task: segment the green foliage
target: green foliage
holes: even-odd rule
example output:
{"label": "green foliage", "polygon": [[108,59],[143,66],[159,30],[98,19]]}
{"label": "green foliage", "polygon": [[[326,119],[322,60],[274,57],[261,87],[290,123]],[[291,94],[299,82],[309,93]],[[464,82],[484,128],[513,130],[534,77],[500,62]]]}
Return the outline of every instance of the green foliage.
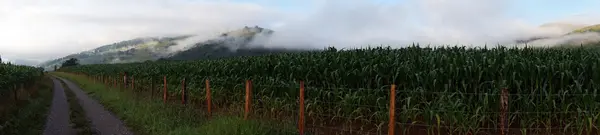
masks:
{"label": "green foliage", "polygon": [[0,98],[8,98],[4,95],[14,90],[15,85],[25,84],[29,84],[34,82],[37,79],[43,75],[43,70],[34,67],[17,65],[5,64],[0,63]]}
{"label": "green foliage", "polygon": [[[389,89],[391,84],[398,84],[398,90],[396,94],[399,121],[434,125],[438,123],[459,127],[466,132],[484,127],[493,128],[497,127],[499,107],[499,93],[501,88],[507,88],[511,93],[509,110],[511,122],[518,123],[520,127],[529,128],[560,122],[567,125],[562,127],[586,127],[584,121],[600,124],[600,119],[594,116],[600,113],[600,98],[597,94],[600,86],[600,54],[597,50],[578,48],[494,48],[490,49],[458,47],[444,48],[432,48],[410,47],[398,49],[384,48],[376,48],[349,50],[340,50],[328,49],[330,51],[297,53],[196,61],[174,61],[105,65],[88,65],[65,68],[64,71],[85,73],[89,75],[116,77],[123,72],[135,76],[137,81],[150,80],[155,84],[162,84],[162,76],[167,76],[170,96],[180,94],[180,82],[185,77],[193,98],[204,99],[204,79],[210,79],[213,90],[213,99],[217,105],[243,103],[243,80],[253,79],[253,94],[257,110],[294,110],[297,106],[298,82],[304,79],[307,89],[307,114],[316,117],[323,115],[379,121],[387,121]],[[519,113],[521,112],[560,112],[558,113]],[[571,112],[579,112],[576,116]]]}
{"label": "green foliage", "polygon": [[240,118],[234,117],[230,117],[218,116],[211,119],[200,128],[200,134],[205,135],[293,135],[297,134],[294,128],[286,127],[282,125],[267,124],[253,120],[245,120]]}
{"label": "green foliage", "polygon": [[215,43],[213,44],[200,44],[187,50],[182,51],[175,54],[167,59],[170,60],[195,60],[214,59],[235,57],[248,56],[257,56],[271,54],[291,53],[298,52],[302,52],[306,50],[298,50],[279,48],[272,48],[250,47],[241,47],[234,50],[228,47],[227,47],[225,43]]}
{"label": "green foliage", "polygon": [[76,66],[79,65],[79,60],[75,58],[72,58],[62,63],[61,68],[72,66]]}
{"label": "green foliage", "polygon": [[1,122],[6,125],[0,125],[0,134],[5,135],[38,135],[43,134],[44,124],[46,123],[48,111],[50,107],[52,100],[52,89],[53,84],[52,80],[48,77],[43,77],[42,81],[39,81],[36,85],[37,89],[31,93],[27,93],[31,96],[26,100],[22,100],[19,106],[15,106],[15,107],[6,120]]}

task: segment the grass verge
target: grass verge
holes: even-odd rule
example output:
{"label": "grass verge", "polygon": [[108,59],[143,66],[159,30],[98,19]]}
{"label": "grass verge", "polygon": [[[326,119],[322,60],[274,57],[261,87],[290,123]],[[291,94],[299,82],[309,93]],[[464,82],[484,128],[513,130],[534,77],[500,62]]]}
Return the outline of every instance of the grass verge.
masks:
{"label": "grass verge", "polygon": [[78,101],[77,98],[71,89],[61,80],[60,82],[64,89],[66,94],[68,103],[69,103],[70,119],[72,129],[79,135],[95,135],[96,133],[92,130],[90,126],[91,122],[86,118],[85,113]]}
{"label": "grass verge", "polygon": [[53,81],[48,77],[46,76],[41,79],[43,80],[34,85],[38,85],[37,90],[33,91],[38,93],[33,93],[30,95],[39,95],[37,96],[33,96],[18,106],[19,109],[12,112],[7,123],[0,128],[0,134],[5,135],[38,135],[42,134],[47,115],[52,99],[52,95]]}
{"label": "grass verge", "polygon": [[[208,120],[201,110],[197,110],[191,107],[187,107],[179,105],[169,104],[163,104],[161,100],[156,100],[144,98],[136,98],[133,93],[103,85],[95,82],[85,77],[67,73],[55,72],[53,74],[72,81],[77,84],[92,97],[104,105],[104,107],[117,115],[131,130],[137,134],[152,135],[288,135],[297,133],[285,132],[280,132],[284,129],[291,132],[294,128],[290,126],[269,124],[252,120],[243,120],[236,117],[224,116],[216,116]],[[277,127],[277,129],[265,127],[266,126],[273,127]]]}

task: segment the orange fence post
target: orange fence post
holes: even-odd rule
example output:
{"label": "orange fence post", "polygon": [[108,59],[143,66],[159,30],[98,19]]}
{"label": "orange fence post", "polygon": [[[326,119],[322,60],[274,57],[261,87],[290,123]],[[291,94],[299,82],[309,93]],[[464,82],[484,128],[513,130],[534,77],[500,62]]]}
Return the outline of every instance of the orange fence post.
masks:
{"label": "orange fence post", "polygon": [[501,135],[506,135],[507,133],[506,128],[507,130],[507,120],[508,102],[508,90],[505,88],[504,87],[501,91],[500,104],[501,104],[500,109],[501,113],[500,114],[500,123]]}
{"label": "orange fence post", "polygon": [[250,112],[251,111],[250,108],[251,102],[250,104],[251,98],[251,82],[252,81],[248,80],[246,82],[246,94],[245,101],[246,99],[245,106],[245,112],[244,119],[247,120]]}
{"label": "orange fence post", "polygon": [[304,95],[305,97],[304,88],[304,82],[302,81],[300,81],[300,94],[299,101],[300,99],[299,108],[299,114],[298,127],[300,135],[304,135],[304,113],[305,109]]}
{"label": "orange fence post", "polygon": [[210,84],[208,79],[205,80],[206,86],[206,92],[207,106],[208,116],[210,117],[212,115],[211,108],[211,95]]}
{"label": "orange fence post", "polygon": [[164,80],[163,79],[164,85],[163,100],[164,104],[165,103],[167,102],[167,81],[166,76],[163,76]]}
{"label": "orange fence post", "polygon": [[389,125],[388,135],[394,135],[395,123],[395,98],[396,94],[395,89],[396,89],[396,85],[391,85],[390,94],[389,118]]}
{"label": "orange fence post", "polygon": [[182,96],[181,99],[181,103],[185,105],[186,103],[187,98],[186,91],[186,86],[185,79],[186,78],[182,79],[182,94],[181,92]]}

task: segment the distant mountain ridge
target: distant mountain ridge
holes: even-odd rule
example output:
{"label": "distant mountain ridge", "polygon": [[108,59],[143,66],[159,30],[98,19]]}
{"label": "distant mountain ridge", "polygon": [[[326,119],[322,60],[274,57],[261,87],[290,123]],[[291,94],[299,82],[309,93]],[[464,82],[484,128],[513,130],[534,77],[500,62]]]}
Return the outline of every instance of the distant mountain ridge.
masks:
{"label": "distant mountain ridge", "polygon": [[600,37],[599,37],[594,34],[600,34],[600,24],[593,25],[587,26],[567,24],[545,24],[539,27],[559,27],[563,28],[572,29],[570,32],[566,33],[565,34],[558,37],[532,37],[525,39],[519,39],[515,41],[516,43],[521,44],[525,44],[530,43],[539,42],[543,40],[560,40],[565,44],[596,44]]}
{"label": "distant mountain ridge", "polygon": [[595,24],[597,25],[593,25],[585,27],[578,29],[575,30],[569,33],[569,34],[578,33],[594,32],[600,32],[600,24]]}
{"label": "distant mountain ridge", "polygon": [[244,56],[253,56],[269,54],[288,53],[299,52],[303,52],[307,50],[300,50],[281,48],[267,48],[258,46],[256,45],[261,44],[253,41],[258,37],[264,38],[268,38],[275,32],[272,30],[263,28],[256,26],[252,27],[245,27],[242,29],[228,32],[222,34],[217,38],[203,42],[195,43],[191,48],[184,50],[180,51],[165,59],[168,60],[187,60],[210,59],[225,58],[229,57]]}
{"label": "distant mountain ridge", "polygon": [[185,60],[208,59],[238,56],[250,56],[286,52],[299,52],[296,50],[291,50],[280,48],[265,48],[252,46],[253,41],[258,37],[265,38],[269,38],[275,31],[257,26],[251,27],[246,27],[216,35],[215,38],[199,42],[180,50],[171,50],[168,48],[177,45],[177,42],[193,36],[191,35],[172,37],[167,37],[159,38],[153,37],[139,38],[115,43],[103,46],[90,50],[48,61],[38,65],[48,70],[52,70],[54,65],[59,65],[64,61],[71,58],[76,58],[80,60],[81,64],[100,64],[123,63],[150,61],[162,59],[165,60]]}
{"label": "distant mountain ridge", "polygon": [[81,64],[92,64],[115,63],[121,63],[136,62],[150,60],[155,60],[163,57],[168,56],[168,48],[171,46],[176,45],[175,41],[182,40],[187,38],[190,36],[179,36],[175,37],[161,37],[163,38],[152,37],[138,38],[119,42],[99,47],[91,50],[85,51],[75,54],[68,55],[60,58],[44,62],[38,65],[48,70],[53,69],[55,65],[60,66],[60,64],[68,59],[73,58],[78,58]]}

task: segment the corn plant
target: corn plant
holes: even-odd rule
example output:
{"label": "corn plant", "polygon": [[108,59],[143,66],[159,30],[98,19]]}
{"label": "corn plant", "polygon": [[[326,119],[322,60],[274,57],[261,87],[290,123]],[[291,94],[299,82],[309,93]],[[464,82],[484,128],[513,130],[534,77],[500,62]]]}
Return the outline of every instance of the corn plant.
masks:
{"label": "corn plant", "polygon": [[[247,57],[240,57],[211,60],[183,61],[166,61],[139,63],[86,65],[65,68],[64,71],[85,73],[94,76],[110,76],[115,77],[124,72],[139,78],[168,78],[169,93],[176,95],[180,93],[179,82],[184,78],[188,80],[192,98],[204,99],[204,80],[211,79],[215,103],[222,104],[242,103],[244,96],[244,80],[252,80],[258,102],[267,110],[286,110],[297,107],[298,89],[298,81],[303,80],[307,87],[306,93],[307,113],[340,118],[371,120],[376,125],[388,120],[389,85],[394,84],[398,85],[396,97],[398,123],[418,124],[455,127],[449,131],[464,133],[473,133],[484,132],[480,129],[497,128],[499,119],[500,90],[506,87],[509,91],[509,127],[521,129],[525,133],[538,128],[564,128],[565,132],[575,128],[587,131],[598,126],[598,120],[596,116],[600,111],[600,98],[597,94],[600,85],[600,53],[598,49],[578,48],[477,48],[455,47],[424,48],[416,46],[395,49],[382,47],[336,51],[319,51]],[[162,86],[162,79],[156,79],[152,83]]]}

